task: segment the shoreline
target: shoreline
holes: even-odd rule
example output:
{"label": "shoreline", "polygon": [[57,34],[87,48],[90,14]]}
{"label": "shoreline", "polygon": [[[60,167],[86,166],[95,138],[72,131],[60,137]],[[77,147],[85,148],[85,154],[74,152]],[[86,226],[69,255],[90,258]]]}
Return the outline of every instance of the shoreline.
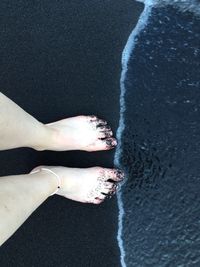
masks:
{"label": "shoreline", "polygon": [[[129,37],[122,53],[122,69],[120,81],[121,94],[120,95],[120,114],[119,125],[117,131],[117,136],[118,140],[122,140],[123,135],[125,128],[125,109],[126,111],[125,102],[126,87],[125,84],[126,77],[128,70],[128,64],[131,57],[131,53],[133,53],[136,44],[135,40],[140,33],[147,25],[149,17],[151,13],[151,6],[145,5],[145,6],[141,14],[135,27],[129,36]],[[125,214],[124,205],[122,199],[122,193],[121,189],[117,195],[118,209],[119,209],[118,218],[118,229],[117,238],[120,251],[120,259],[122,267],[126,267],[125,258],[126,254],[122,237],[123,233],[123,219]],[[122,156],[122,142],[119,142],[118,146],[116,150],[114,161],[116,166],[121,167],[120,160],[120,156]]]}

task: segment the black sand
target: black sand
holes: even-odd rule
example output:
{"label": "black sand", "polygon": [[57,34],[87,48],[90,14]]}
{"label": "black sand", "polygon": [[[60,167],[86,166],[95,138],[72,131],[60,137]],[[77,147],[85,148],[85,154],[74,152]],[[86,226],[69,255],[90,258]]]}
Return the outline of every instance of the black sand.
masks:
{"label": "black sand", "polygon": [[[3,1],[0,4],[1,31],[0,36],[0,89],[8,96],[41,121],[45,123],[67,117],[82,114],[95,114],[109,121],[115,131],[117,127],[119,116],[119,82],[121,70],[121,53],[142,9],[142,5],[131,0],[123,1],[90,1],[33,1]],[[92,266],[115,267],[119,266],[119,252],[116,241],[117,221],[117,211],[116,198],[99,206],[79,204],[60,197],[52,197],[41,206],[12,237],[3,246],[0,251],[0,266],[54,266],[85,267]],[[112,168],[114,151],[90,153],[80,152],[37,152],[30,149],[17,149],[0,153],[0,160],[1,164],[0,175],[19,174],[28,172],[38,164],[59,165],[77,167],[88,167],[98,165]]]}

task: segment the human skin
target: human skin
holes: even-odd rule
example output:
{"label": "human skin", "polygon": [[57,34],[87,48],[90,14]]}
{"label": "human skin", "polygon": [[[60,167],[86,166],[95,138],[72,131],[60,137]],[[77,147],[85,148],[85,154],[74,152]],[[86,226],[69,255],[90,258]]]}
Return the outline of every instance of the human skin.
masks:
{"label": "human skin", "polygon": [[79,116],[65,119],[48,124],[44,124],[40,122],[35,118],[29,114],[2,93],[0,93],[0,150],[22,147],[29,147],[38,150],[54,150],[58,151],[77,150],[93,151],[102,150],[108,150],[113,148],[117,145],[116,139],[112,137],[113,134],[109,125],[108,126],[106,121],[99,119],[95,116]]}
{"label": "human skin", "polygon": [[[100,167],[95,167],[82,169],[76,168],[69,168],[61,166],[39,166],[33,169],[33,173],[0,177],[0,246],[4,243],[23,223],[58,187],[58,177],[60,181],[60,187],[56,194],[72,200],[87,203],[99,204],[103,202],[107,196],[116,193],[117,184],[123,180],[124,175],[120,170],[114,169],[108,169]],[[11,100],[0,92],[0,150],[10,149],[20,147],[29,147],[38,150],[55,150],[57,151],[78,149],[92,152],[92,151],[112,149],[116,144],[116,139],[112,137],[113,134],[110,128],[104,120],[99,119],[95,116],[79,116],[62,120],[48,124],[43,124],[26,112]],[[80,133],[82,137],[80,141]]]}

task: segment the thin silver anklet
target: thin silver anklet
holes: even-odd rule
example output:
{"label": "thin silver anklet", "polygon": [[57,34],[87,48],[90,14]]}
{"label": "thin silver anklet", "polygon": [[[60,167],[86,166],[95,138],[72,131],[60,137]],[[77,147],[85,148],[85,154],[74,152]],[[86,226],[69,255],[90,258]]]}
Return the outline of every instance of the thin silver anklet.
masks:
{"label": "thin silver anklet", "polygon": [[56,173],[51,170],[47,168],[42,168],[44,167],[40,168],[41,169],[33,171],[29,174],[31,174],[37,173],[43,170],[51,173],[55,175],[57,179],[58,183],[57,189],[49,196],[51,196],[57,193],[61,187],[61,179]]}

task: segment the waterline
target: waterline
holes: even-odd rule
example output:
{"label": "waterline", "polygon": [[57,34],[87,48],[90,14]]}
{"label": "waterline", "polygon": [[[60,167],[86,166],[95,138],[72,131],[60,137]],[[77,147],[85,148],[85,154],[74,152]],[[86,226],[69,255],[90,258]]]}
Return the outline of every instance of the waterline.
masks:
{"label": "waterline", "polygon": [[[148,3],[146,3],[143,11],[139,18],[137,25],[131,33],[125,46],[122,53],[122,61],[121,59],[122,69],[120,81],[120,87],[121,91],[120,96],[120,111],[119,126],[117,132],[118,145],[116,151],[114,159],[114,165],[120,168],[123,168],[120,163],[120,157],[122,150],[122,144],[121,140],[124,130],[125,130],[124,113],[126,109],[125,106],[125,95],[126,91],[125,84],[126,74],[128,70],[128,62],[136,44],[137,40],[136,38],[145,27],[147,25],[149,17],[150,17],[153,4],[152,1],[148,1]],[[123,184],[117,194],[117,201],[119,210],[118,219],[118,229],[117,238],[118,244],[120,251],[120,261],[122,267],[127,267],[125,260],[126,253],[124,248],[123,239],[122,232],[123,234],[123,218],[125,214],[122,198],[122,192]]]}

